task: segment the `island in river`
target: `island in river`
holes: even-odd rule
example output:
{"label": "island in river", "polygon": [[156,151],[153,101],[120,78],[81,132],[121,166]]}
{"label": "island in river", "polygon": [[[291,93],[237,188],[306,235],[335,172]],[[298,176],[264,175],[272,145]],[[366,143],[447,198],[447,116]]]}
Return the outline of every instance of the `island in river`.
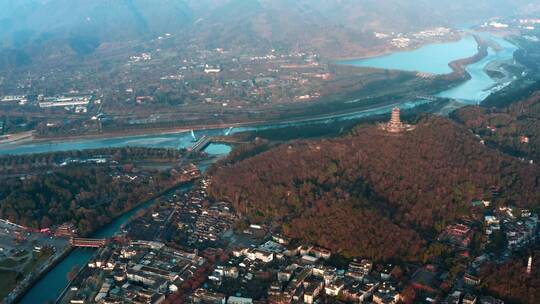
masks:
{"label": "island in river", "polygon": [[[72,141],[60,141],[51,143],[41,142],[2,146],[0,153],[7,154],[18,154],[33,153],[37,151],[43,152],[106,147],[131,146],[146,146],[178,148],[188,146],[192,140],[191,135],[187,132],[169,134],[153,135],[130,136],[107,139],[95,138],[84,139]],[[388,102],[386,105],[373,108],[366,108],[361,111],[349,112],[333,115],[325,115],[315,118],[296,121],[287,121],[283,123],[258,124],[253,126],[221,129],[195,131],[197,137],[202,134],[217,135],[232,134],[244,131],[253,131],[302,125],[319,124],[328,124],[336,121],[360,119],[373,115],[383,114],[389,112],[392,107],[396,105],[400,105],[404,108],[413,108],[419,105],[425,104],[431,102],[428,100],[416,100]],[[57,270],[65,276],[66,268],[63,262],[59,267],[54,269],[53,272],[57,278],[48,278],[47,280],[58,283],[58,276]],[[37,295],[43,293],[44,288],[52,287],[46,283],[42,283],[46,285],[39,287],[42,289],[31,290],[31,294]],[[67,258],[66,263],[72,265],[80,263],[80,259],[77,261]],[[355,99],[347,99],[348,104],[355,104]],[[493,60],[497,57],[490,58],[488,53],[487,59]],[[469,67],[476,64],[472,63]]]}
{"label": "island in river", "polygon": [[[353,112],[399,102],[416,101],[416,95],[435,97],[434,95],[464,82],[468,78],[459,69],[460,65],[456,63],[455,72],[451,74],[450,62],[467,58],[474,59],[479,54],[478,45],[473,36],[467,35],[462,39],[454,42],[430,45],[416,50],[399,52],[387,57],[380,57],[384,61],[409,62],[422,65],[417,68],[404,71],[400,65],[392,66],[391,62],[387,69],[380,69],[369,65],[369,58],[365,68],[324,59],[312,65],[317,67],[325,66],[329,70],[325,73],[313,70],[311,65],[304,67],[303,75],[307,75],[306,83],[317,83],[316,87],[278,103],[272,101],[247,105],[235,105],[232,101],[222,103],[210,102],[202,106],[181,105],[165,108],[157,102],[131,106],[129,111],[114,111],[107,107],[114,103],[99,99],[100,103],[92,106],[90,112],[100,108],[99,113],[84,115],[68,115],[52,109],[34,109],[42,118],[44,110],[47,114],[47,121],[35,123],[26,120],[25,125],[35,126],[35,137],[47,140],[55,139],[78,138],[89,135],[101,137],[142,134],[209,128],[227,128],[231,126],[260,124],[284,121],[302,120],[337,113]],[[430,66],[440,70],[440,73],[430,73],[424,69]],[[18,121],[16,113],[9,113],[10,120]],[[256,82],[272,81],[265,78],[256,80]],[[281,68],[288,69],[288,65]]]}
{"label": "island in river", "polygon": [[[365,117],[387,113],[395,106],[406,109],[431,103],[433,99],[417,99],[422,92],[440,96],[444,100],[457,100],[463,103],[480,102],[486,95],[499,89],[497,84],[499,80],[490,78],[485,71],[486,64],[512,60],[516,46],[495,36],[476,38],[481,41],[493,40],[502,47],[498,51],[488,48],[488,53],[484,54],[484,44],[479,48],[475,39],[470,35],[459,41],[446,44],[439,44],[411,51],[395,53],[383,67],[390,69],[398,69],[403,68],[399,63],[411,60],[419,65],[415,68],[421,71],[428,67],[434,66],[441,74],[451,70],[449,64],[453,66],[455,72],[437,77],[444,77],[459,73],[463,64],[467,64],[465,77],[460,81],[440,79],[438,87],[444,87],[444,91],[425,90],[426,83],[413,72],[408,72],[415,81],[419,81],[418,86],[424,87],[424,91],[417,91],[407,85],[408,81],[403,84],[403,92],[396,96],[390,97],[385,94],[386,88],[384,80],[379,86],[370,88],[372,92],[383,92],[380,96],[372,97],[346,96],[342,99],[327,103],[295,106],[296,110],[290,112],[290,116],[300,115],[300,119],[283,117],[275,120],[258,120],[251,123],[229,123],[192,126],[123,130],[85,135],[61,136],[11,144],[0,144],[0,154],[14,154],[69,150],[92,149],[104,147],[135,146],[178,148],[187,148],[191,143],[190,129],[194,129],[197,136],[205,134],[213,136],[268,129],[299,125],[324,124],[335,121],[360,119]],[[460,60],[461,64],[451,62],[456,59],[446,51],[448,47],[459,50],[467,59]],[[372,59],[364,59],[359,61],[339,63],[340,67],[345,63],[364,66],[370,63]],[[425,58],[438,57],[433,63]],[[446,61],[440,59],[442,53],[447,55]],[[390,57],[384,56],[377,60],[382,60]],[[430,110],[440,111],[438,107]],[[413,90],[416,94],[411,94],[409,90]],[[482,55],[487,55],[479,60]]]}

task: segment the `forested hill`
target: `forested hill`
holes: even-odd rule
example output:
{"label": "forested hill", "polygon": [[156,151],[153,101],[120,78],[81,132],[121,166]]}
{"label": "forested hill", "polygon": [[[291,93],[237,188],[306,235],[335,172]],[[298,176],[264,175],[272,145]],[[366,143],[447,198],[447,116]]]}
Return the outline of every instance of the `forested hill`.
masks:
{"label": "forested hill", "polygon": [[537,163],[540,162],[540,91],[537,90],[522,99],[503,108],[490,108],[483,106],[471,106],[460,109],[451,115],[455,120],[471,129],[476,134],[477,134],[489,144],[509,154],[531,160]]}
{"label": "forested hill", "polygon": [[527,266],[527,260],[528,256],[520,256],[514,257],[501,265],[493,263],[486,265],[480,273],[485,290],[498,297],[505,300],[505,303],[540,303],[540,276],[536,270],[540,268],[540,253],[537,249],[532,252],[533,259],[533,263],[532,267],[533,271],[532,275],[525,275],[525,270]]}
{"label": "forested hill", "polygon": [[[182,182],[182,174],[174,168],[182,152],[170,149],[124,147],[79,151],[64,151],[27,155],[9,155],[0,157],[0,218],[28,227],[37,229],[50,228],[68,222],[74,224],[80,235],[86,236],[107,224],[120,215],[158,194]],[[158,167],[171,169],[156,170],[153,165]]]}
{"label": "forested hill", "polygon": [[465,128],[441,117],[427,117],[418,122],[416,131],[397,135],[388,134],[371,125],[358,127],[352,134],[341,138],[299,142],[283,145],[237,163],[222,167],[215,172],[210,191],[215,198],[229,200],[253,222],[278,221],[288,236],[313,242],[351,256],[365,256],[381,260],[400,255],[406,260],[415,260],[425,245],[425,241],[444,225],[464,216],[471,216],[471,200],[484,198],[493,199],[492,194],[498,192],[497,202],[534,207],[540,199],[539,183],[540,171],[536,165],[529,165],[484,146]]}

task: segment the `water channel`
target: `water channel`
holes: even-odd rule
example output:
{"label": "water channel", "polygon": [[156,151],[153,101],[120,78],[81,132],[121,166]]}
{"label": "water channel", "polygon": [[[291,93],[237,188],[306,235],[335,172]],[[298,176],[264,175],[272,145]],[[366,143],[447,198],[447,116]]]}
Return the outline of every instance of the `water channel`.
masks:
{"label": "water channel", "polygon": [[[400,52],[380,57],[344,62],[352,65],[391,69],[411,70],[435,74],[442,74],[450,72],[448,63],[457,59],[469,57],[475,54],[477,47],[474,39],[470,36],[466,36],[462,40],[454,42],[429,45],[412,51]],[[0,145],[0,154],[21,154],[71,150],[94,149],[98,148],[131,146],[173,148],[183,148],[191,146],[193,139],[189,131],[176,133],[129,136],[106,138],[91,138],[78,140]],[[490,36],[499,46],[498,50],[490,49],[488,56],[482,60],[467,67],[467,71],[471,74],[472,79],[446,92],[441,92],[439,96],[456,99],[466,103],[478,103],[493,91],[499,89],[506,84],[495,81],[485,73],[485,67],[492,62],[512,61],[513,53],[517,48],[510,43],[500,38]],[[67,285],[67,273],[75,266],[83,267],[95,251],[87,249],[76,249],[48,273],[26,294],[21,303],[36,304],[54,301],[63,288]],[[281,128],[291,126],[314,124],[326,124],[342,120],[358,119],[367,116],[388,113],[394,105],[388,105],[365,110],[298,121],[267,124],[230,129],[218,129],[194,131],[197,137],[204,135],[217,136],[245,131]],[[140,210],[149,207],[153,202],[148,202],[122,216],[96,233],[94,237],[110,237],[119,231],[120,227],[128,221],[130,217]],[[211,144],[206,150],[209,154],[216,155],[229,154],[230,146],[219,144]],[[412,108],[429,101],[408,101],[398,104],[402,109]]]}

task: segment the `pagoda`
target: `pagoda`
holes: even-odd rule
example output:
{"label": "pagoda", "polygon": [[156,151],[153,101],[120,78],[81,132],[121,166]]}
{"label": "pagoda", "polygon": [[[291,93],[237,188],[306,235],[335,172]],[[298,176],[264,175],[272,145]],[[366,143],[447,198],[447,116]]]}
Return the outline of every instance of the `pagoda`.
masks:
{"label": "pagoda", "polygon": [[390,133],[400,133],[402,132],[414,130],[415,126],[403,123],[400,118],[400,110],[397,106],[392,109],[391,117],[390,121],[388,123],[380,125],[380,128]]}

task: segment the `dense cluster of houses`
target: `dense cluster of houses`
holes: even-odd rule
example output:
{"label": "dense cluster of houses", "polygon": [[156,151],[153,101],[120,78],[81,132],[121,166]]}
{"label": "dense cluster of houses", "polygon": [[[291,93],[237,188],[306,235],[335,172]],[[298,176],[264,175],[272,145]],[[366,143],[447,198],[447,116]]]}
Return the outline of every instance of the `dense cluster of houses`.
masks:
{"label": "dense cluster of houses", "polygon": [[[115,241],[99,251],[85,269],[85,276],[71,287],[71,303],[118,303],[127,301],[134,303],[161,303],[167,295],[177,292],[184,282],[196,277],[200,284],[186,294],[188,303],[227,303],[238,304],[261,303],[364,303],[389,304],[414,299],[415,303],[482,304],[503,304],[501,300],[479,293],[480,279],[477,275],[479,267],[487,261],[496,261],[497,257],[483,250],[476,256],[470,255],[479,236],[489,243],[496,234],[503,235],[507,241],[504,250],[509,251],[519,249],[536,237],[538,216],[528,210],[509,207],[494,207],[487,201],[472,202],[475,207],[483,207],[484,222],[467,219],[445,226],[435,241],[454,254],[457,272],[444,266],[444,262],[407,264],[377,263],[369,259],[347,259],[333,255],[330,250],[314,245],[302,243],[272,231],[269,226],[252,224],[241,232],[232,230],[236,217],[229,202],[210,202],[207,194],[208,180],[202,179],[189,193],[177,193],[130,223],[124,231],[127,238]],[[166,240],[174,244],[174,248],[165,244]]]}
{"label": "dense cluster of houses", "polygon": [[176,291],[182,283],[191,279],[198,268],[204,264],[205,259],[197,255],[197,251],[191,252],[171,248],[160,242],[152,241],[130,241],[124,244],[111,245],[102,250],[89,261],[86,270],[88,276],[77,284],[72,284],[69,293],[69,303],[159,303],[164,300],[166,295]]}
{"label": "dense cluster of houses", "polygon": [[538,219],[538,215],[534,214],[529,209],[521,209],[509,207],[499,207],[493,214],[487,215],[484,218],[485,233],[489,237],[498,232],[502,232],[506,238],[509,250],[515,250],[520,248],[535,239],[537,235]]}
{"label": "dense cluster of houses", "polygon": [[198,289],[191,297],[192,303],[231,303],[231,293],[234,289],[232,302],[237,303],[240,297],[244,303],[256,303],[263,299],[265,303],[314,303],[323,298],[333,298],[351,302],[362,302],[370,300],[376,303],[397,303],[401,297],[391,278],[391,273],[394,268],[392,264],[382,265],[375,271],[373,267],[373,262],[366,259],[352,261],[344,270],[330,265],[331,251],[316,246],[297,244],[289,244],[281,235],[275,235],[261,244],[232,250],[230,259],[223,265],[216,266],[213,272],[209,277],[211,283],[205,288]]}

